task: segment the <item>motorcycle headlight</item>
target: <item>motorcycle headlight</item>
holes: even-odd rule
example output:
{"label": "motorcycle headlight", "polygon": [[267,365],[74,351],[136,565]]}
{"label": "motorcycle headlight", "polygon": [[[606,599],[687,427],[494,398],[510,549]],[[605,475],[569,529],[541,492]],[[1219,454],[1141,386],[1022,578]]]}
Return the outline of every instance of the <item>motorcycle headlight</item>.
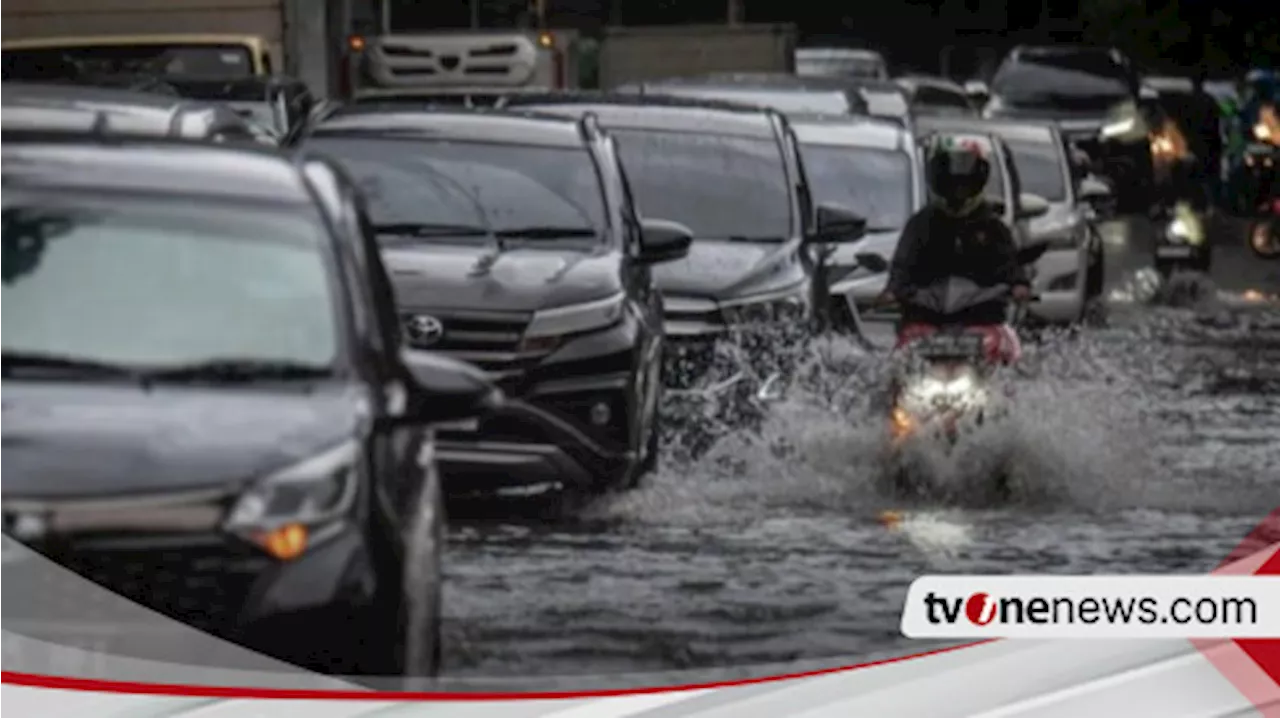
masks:
{"label": "motorcycle headlight", "polygon": [[969,372],[953,378],[947,379],[936,377],[924,377],[908,385],[903,396],[904,402],[910,408],[918,411],[931,409],[941,405],[953,407],[982,405],[986,400],[986,391]]}
{"label": "motorcycle headlight", "polygon": [[358,442],[349,441],[273,473],[251,485],[238,499],[225,521],[224,528],[251,541],[278,558],[287,560],[298,556],[338,524],[340,519],[348,513],[355,501],[358,487],[358,460],[360,455]]}
{"label": "motorcycle headlight", "polygon": [[[1261,122],[1254,125],[1253,130],[1254,137],[1258,140],[1264,142],[1268,142],[1272,140],[1272,132],[1269,126]],[[1280,138],[1276,138],[1275,139],[1280,140]]]}
{"label": "motorcycle headlight", "polygon": [[620,293],[599,300],[538,311],[534,315],[522,338],[520,350],[553,350],[566,336],[608,328],[621,321],[624,315],[626,294]]}
{"label": "motorcycle headlight", "polygon": [[775,323],[804,320],[808,317],[810,306],[807,287],[802,285],[782,291],[742,298],[720,303],[721,310],[727,322],[732,324]]}
{"label": "motorcycle headlight", "polygon": [[1169,240],[1174,243],[1196,245],[1203,244],[1205,237],[1203,228],[1198,220],[1191,218],[1181,217],[1175,219],[1169,223],[1166,233]]}

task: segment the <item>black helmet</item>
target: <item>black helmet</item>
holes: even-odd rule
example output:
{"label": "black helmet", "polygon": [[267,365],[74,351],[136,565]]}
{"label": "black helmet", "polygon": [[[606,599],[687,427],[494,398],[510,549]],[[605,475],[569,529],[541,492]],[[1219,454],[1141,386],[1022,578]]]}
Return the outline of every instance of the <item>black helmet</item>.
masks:
{"label": "black helmet", "polygon": [[927,181],[935,201],[951,214],[967,214],[981,205],[983,192],[991,172],[991,166],[979,141],[974,139],[943,136],[935,138],[927,153]]}

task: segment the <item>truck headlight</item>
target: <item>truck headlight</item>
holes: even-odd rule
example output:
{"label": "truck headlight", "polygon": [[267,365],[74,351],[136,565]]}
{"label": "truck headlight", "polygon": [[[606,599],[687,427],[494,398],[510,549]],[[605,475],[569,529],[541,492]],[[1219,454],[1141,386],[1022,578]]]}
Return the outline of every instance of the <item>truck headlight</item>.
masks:
{"label": "truck headlight", "polygon": [[224,529],[251,541],[279,559],[289,560],[302,554],[310,545],[330,534],[352,507],[357,493],[359,472],[357,466],[360,455],[358,442],[348,441],[265,477],[252,485],[239,497],[225,521]]}
{"label": "truck headlight", "polygon": [[538,311],[525,331],[521,344],[521,350],[541,349],[548,350],[555,348],[564,337],[584,332],[605,329],[621,321],[624,315],[626,298],[625,293],[619,293],[599,300]]}
{"label": "truck headlight", "polygon": [[721,310],[727,322],[734,324],[771,323],[805,320],[808,316],[810,305],[807,285],[802,285],[785,290],[720,302]]}

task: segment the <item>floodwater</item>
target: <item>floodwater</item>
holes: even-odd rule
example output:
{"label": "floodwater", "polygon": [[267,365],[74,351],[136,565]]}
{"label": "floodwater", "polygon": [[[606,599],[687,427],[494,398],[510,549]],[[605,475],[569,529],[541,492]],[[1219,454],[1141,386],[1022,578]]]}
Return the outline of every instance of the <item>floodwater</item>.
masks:
{"label": "floodwater", "polygon": [[[636,491],[600,500],[573,519],[488,521],[454,526],[447,556],[445,676],[519,677],[633,673],[842,658],[845,662],[928,648],[899,635],[901,606],[909,582],[921,573],[1191,573],[1211,571],[1280,500],[1280,303],[1280,266],[1269,267],[1248,256],[1235,226],[1222,230],[1213,276],[1160,287],[1149,271],[1149,236],[1141,223],[1108,224],[1109,322],[1026,346],[1026,377],[1013,378],[1012,420],[965,439],[952,462],[921,458],[933,469],[937,490],[908,500],[885,489],[887,429],[868,401],[883,373],[883,358],[848,342],[826,341],[800,357],[809,379],[766,408],[759,430],[725,430],[708,453],[694,460],[680,457],[681,433],[716,427],[705,413],[718,399],[672,395],[665,412],[670,434],[663,467]],[[995,499],[989,481],[996,466],[1004,466],[1013,487],[1011,498]]]}

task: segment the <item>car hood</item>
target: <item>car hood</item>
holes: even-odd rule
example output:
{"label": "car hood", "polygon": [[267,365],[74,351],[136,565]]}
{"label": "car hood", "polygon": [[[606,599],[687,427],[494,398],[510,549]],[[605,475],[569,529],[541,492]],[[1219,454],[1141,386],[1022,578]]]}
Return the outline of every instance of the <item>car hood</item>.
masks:
{"label": "car hood", "polygon": [[1049,212],[1028,222],[1027,226],[1029,233],[1033,236],[1039,236],[1049,234],[1054,234],[1071,229],[1082,219],[1079,213],[1071,204],[1065,202],[1055,202],[1050,204]]}
{"label": "car hood", "polygon": [[255,391],[224,388],[158,387],[148,390],[132,385],[98,385],[11,381],[4,390],[2,443],[8,469],[2,490],[5,498],[80,498],[137,493],[156,493],[230,487],[284,467],[356,435],[368,412],[367,395],[353,387],[322,388],[312,392]]}
{"label": "car hood", "polygon": [[667,294],[728,299],[752,292],[756,286],[770,284],[775,276],[798,264],[800,242],[755,243],[700,239],[691,244],[687,257],[678,260],[653,266],[653,273],[659,290]]}
{"label": "car hood", "polygon": [[619,254],[603,250],[592,253],[568,250],[515,248],[497,254],[492,247],[447,245],[431,245],[411,248],[383,249],[382,256],[392,281],[398,304],[403,308],[468,309],[484,308],[499,311],[526,312],[595,300],[620,291]]}

